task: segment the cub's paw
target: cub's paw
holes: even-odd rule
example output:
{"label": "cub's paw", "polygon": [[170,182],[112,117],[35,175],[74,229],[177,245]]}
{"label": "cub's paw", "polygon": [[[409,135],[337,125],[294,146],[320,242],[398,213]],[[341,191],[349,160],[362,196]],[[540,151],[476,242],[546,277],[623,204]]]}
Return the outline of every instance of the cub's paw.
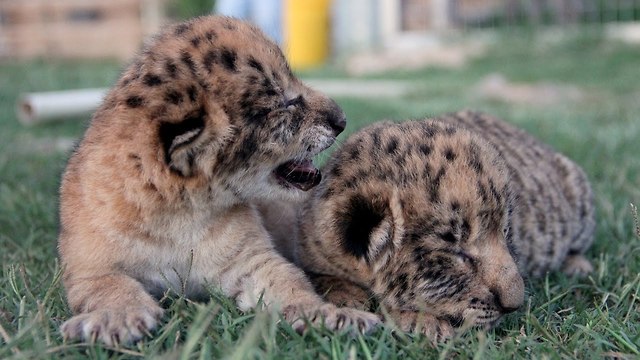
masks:
{"label": "cub's paw", "polygon": [[440,319],[427,313],[411,311],[396,311],[390,313],[391,320],[397,328],[405,332],[424,335],[434,344],[445,341],[447,339],[452,338],[455,334],[455,329],[448,321]]}
{"label": "cub's paw", "polygon": [[154,307],[138,306],[131,306],[118,309],[100,309],[87,313],[78,314],[65,322],[61,327],[61,331],[65,339],[77,339],[92,342],[99,341],[109,346],[114,346],[120,344],[128,344],[136,341],[140,339],[156,326],[158,319],[162,316],[163,310],[158,306]]}
{"label": "cub's paw", "polygon": [[582,255],[569,255],[565,260],[563,265],[562,272],[569,276],[583,277],[591,273],[594,269],[592,264]]}
{"label": "cub's paw", "polygon": [[286,307],[283,311],[283,316],[299,334],[305,331],[308,324],[317,325],[323,325],[330,330],[340,330],[349,328],[353,332],[368,333],[381,323],[380,317],[372,313],[354,309],[346,308],[340,308],[332,304],[327,303],[319,306],[315,304],[311,305],[291,305]]}
{"label": "cub's paw", "polygon": [[324,299],[328,302],[341,307],[360,309],[361,310],[368,309],[370,306],[369,302],[370,296],[365,289],[354,283],[344,279],[327,275],[310,275],[311,279],[317,293],[322,294]]}

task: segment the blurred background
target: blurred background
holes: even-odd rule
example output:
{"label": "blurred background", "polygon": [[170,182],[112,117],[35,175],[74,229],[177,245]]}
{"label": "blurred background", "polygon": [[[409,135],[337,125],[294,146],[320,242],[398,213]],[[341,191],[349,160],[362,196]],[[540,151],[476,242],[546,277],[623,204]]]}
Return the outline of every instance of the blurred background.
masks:
{"label": "blurred background", "polygon": [[640,1],[634,0],[262,0],[156,0],[0,0],[0,57],[17,59],[42,58],[105,58],[130,59],[145,37],[159,30],[163,24],[173,21],[216,12],[238,17],[245,17],[261,26],[271,37],[285,47],[293,65],[300,69],[321,65],[332,59],[345,59],[356,54],[384,50],[395,53],[411,51],[422,54],[445,36],[479,33],[484,30],[509,31],[515,28],[558,29],[580,26],[601,26],[621,36],[640,41],[640,29],[636,23],[640,18]]}
{"label": "blurred background", "polygon": [[[339,83],[321,80],[333,75],[362,76],[429,68],[462,69],[469,63],[490,53],[502,54],[504,64],[512,61],[505,52],[508,47],[568,43],[589,39],[609,43],[640,44],[640,0],[183,0],[0,0],[0,63],[12,64],[34,61],[41,64],[58,64],[106,62],[120,67],[133,57],[145,38],[158,31],[166,24],[196,16],[217,13],[246,19],[255,23],[282,47],[294,69],[302,73],[319,74],[311,84],[335,96],[404,95],[417,85],[397,82]],[[93,85],[99,88],[79,92],[65,93],[50,97],[26,94],[17,101],[17,116],[25,125],[89,114],[100,101],[110,80]],[[579,98],[582,94],[578,88],[548,84],[532,88],[510,83],[503,72],[495,70],[474,84],[480,95],[500,100],[543,103]],[[26,91],[50,90],[35,84]]]}

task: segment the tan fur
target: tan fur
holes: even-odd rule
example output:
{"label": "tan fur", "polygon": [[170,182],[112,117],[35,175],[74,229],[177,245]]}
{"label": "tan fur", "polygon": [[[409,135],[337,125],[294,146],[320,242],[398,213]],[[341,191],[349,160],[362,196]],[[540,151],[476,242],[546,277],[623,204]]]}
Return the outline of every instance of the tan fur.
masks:
{"label": "tan fur", "polygon": [[135,341],[155,327],[163,311],[154,298],[173,292],[193,298],[206,298],[210,289],[220,289],[244,310],[255,307],[261,297],[268,308],[280,308],[299,331],[305,327],[301,317],[309,317],[335,330],[352,324],[366,331],[379,321],[373,314],[326,304],[315,292],[303,272],[276,253],[256,206],[259,202],[292,201],[301,197],[302,191],[284,184],[274,176],[274,169],[290,159],[308,159],[332,144],[336,136],[344,127],[344,114],[332,100],[304,86],[292,74],[280,50],[257,29],[241,21],[220,17],[205,17],[171,27],[151,41],[122,76],[98,110],[65,171],[61,187],[59,252],[64,269],[64,283],[69,304],[76,315],[63,324],[62,333],[68,338],[103,341],[108,344]]}
{"label": "tan fur", "polygon": [[592,241],[594,220],[591,190],[584,174],[575,164],[520,130],[488,115],[470,112],[461,112],[429,120],[374,124],[349,137],[333,155],[324,168],[324,178],[300,213],[300,233],[294,246],[296,259],[312,276],[316,287],[328,300],[340,305],[370,308],[369,296],[382,305],[390,320],[404,330],[422,332],[435,341],[453,334],[455,328],[470,326],[492,327],[505,313],[516,310],[524,301],[524,287],[521,273],[536,276],[561,267],[570,274],[590,270],[590,264],[582,256]]}

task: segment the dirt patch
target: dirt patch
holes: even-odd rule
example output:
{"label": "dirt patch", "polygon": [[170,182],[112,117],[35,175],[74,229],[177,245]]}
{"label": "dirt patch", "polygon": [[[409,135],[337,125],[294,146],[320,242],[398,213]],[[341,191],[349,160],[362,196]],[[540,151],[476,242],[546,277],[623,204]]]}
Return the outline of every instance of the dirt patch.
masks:
{"label": "dirt patch", "polygon": [[315,79],[305,79],[304,82],[311,87],[330,96],[337,97],[344,96],[362,98],[396,97],[400,97],[415,89],[415,85],[409,82],[404,81],[382,80],[337,80]]}
{"label": "dirt patch", "polygon": [[455,68],[462,68],[472,59],[480,56],[486,52],[487,46],[487,41],[477,41],[454,44],[448,44],[441,40],[434,40],[421,43],[418,37],[416,40],[404,40],[402,44],[398,44],[382,51],[357,54],[348,59],[346,63],[346,70],[351,75],[360,75],[385,72],[393,70],[413,70],[428,67]]}
{"label": "dirt patch", "polygon": [[541,106],[559,105],[569,102],[579,102],[584,100],[586,96],[580,88],[572,85],[558,84],[550,82],[543,82],[531,84],[524,83],[510,82],[503,74],[490,74],[481,80],[473,89],[473,94],[484,99],[494,100],[508,103]]}
{"label": "dirt patch", "polygon": [[607,26],[605,34],[610,39],[623,42],[628,44],[635,45],[640,45],[640,24],[636,23],[629,23],[627,24],[612,24]]}

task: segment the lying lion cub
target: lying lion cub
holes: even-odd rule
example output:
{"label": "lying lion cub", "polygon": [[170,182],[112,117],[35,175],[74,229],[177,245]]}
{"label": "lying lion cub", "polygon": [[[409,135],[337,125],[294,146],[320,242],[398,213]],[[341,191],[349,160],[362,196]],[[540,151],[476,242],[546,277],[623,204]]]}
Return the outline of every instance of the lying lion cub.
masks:
{"label": "lying lion cub", "polygon": [[279,48],[252,25],[225,17],[204,17],[169,28],[152,40],[117,82],[97,112],[64,173],[61,187],[59,253],[65,270],[63,279],[70,307],[77,314],[62,325],[63,336],[73,339],[100,340],[107,344],[134,342],[155,327],[163,312],[155,299],[170,290],[194,298],[207,297],[209,287],[219,288],[235,300],[242,311],[256,306],[260,297],[269,308],[278,307],[297,330],[303,330],[305,317],[334,330],[353,325],[366,332],[379,322],[377,315],[353,309],[342,309],[322,301],[302,272],[275,252],[255,205],[259,201],[294,200],[319,183],[321,175],[310,159],[331,145],[346,124],[343,112],[331,99],[306,87],[294,77]]}
{"label": "lying lion cub", "polygon": [[[372,308],[369,300],[372,296],[387,312],[388,318],[402,330],[422,333],[435,342],[449,337],[471,325],[487,329],[496,325],[504,315],[517,310],[525,301],[524,276],[538,277],[558,268],[570,275],[585,275],[594,269],[584,255],[593,241],[595,218],[593,195],[587,176],[577,164],[519,128],[487,114],[462,111],[429,119],[399,123],[382,122],[371,125],[350,136],[333,154],[323,169],[326,175],[299,212],[300,234],[290,242],[288,251],[313,278],[315,286],[330,302],[351,307]],[[281,233],[274,229],[274,236],[284,238]]]}

